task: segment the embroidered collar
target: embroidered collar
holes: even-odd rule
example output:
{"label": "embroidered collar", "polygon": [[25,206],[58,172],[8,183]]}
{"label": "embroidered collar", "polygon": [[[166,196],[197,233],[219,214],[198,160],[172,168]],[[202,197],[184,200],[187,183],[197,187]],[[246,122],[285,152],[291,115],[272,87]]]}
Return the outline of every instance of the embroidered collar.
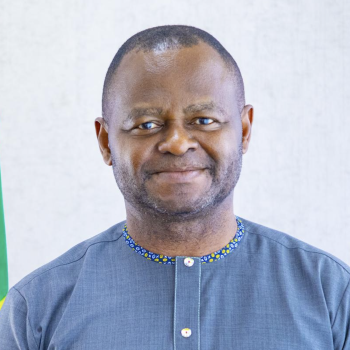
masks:
{"label": "embroidered collar", "polygon": [[[237,230],[236,234],[232,240],[225,246],[219,250],[215,252],[201,257],[201,264],[210,263],[216,261],[225,257],[235,249],[237,248],[240,242],[244,235],[244,226],[241,220],[236,216]],[[123,231],[123,236],[127,245],[139,254],[143,256],[149,260],[162,264],[168,264],[175,265],[175,257],[168,256],[154,253],[142,247],[136,243],[128,233],[127,225],[125,224]]]}

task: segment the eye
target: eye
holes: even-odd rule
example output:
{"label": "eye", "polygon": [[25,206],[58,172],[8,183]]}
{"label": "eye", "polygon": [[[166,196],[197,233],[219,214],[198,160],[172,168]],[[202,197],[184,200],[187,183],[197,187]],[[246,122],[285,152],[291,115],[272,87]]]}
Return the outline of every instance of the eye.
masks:
{"label": "eye", "polygon": [[[195,120],[194,124],[201,125],[209,125],[214,123],[215,121],[211,118],[202,117]],[[196,122],[200,121],[199,122],[199,123]]]}
{"label": "eye", "polygon": [[[147,122],[140,124],[138,127],[139,129],[144,130],[150,130],[156,128],[154,127],[158,127],[156,126],[158,125],[153,122]],[[152,123],[155,126],[153,127],[152,128]]]}

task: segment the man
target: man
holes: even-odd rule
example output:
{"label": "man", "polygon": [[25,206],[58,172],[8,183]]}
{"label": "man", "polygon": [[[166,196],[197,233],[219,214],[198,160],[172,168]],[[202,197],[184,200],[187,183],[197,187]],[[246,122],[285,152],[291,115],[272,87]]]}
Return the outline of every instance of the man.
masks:
{"label": "man", "polygon": [[247,152],[253,123],[253,106],[245,105],[243,83],[237,64],[218,41],[204,31],[189,26],[162,26],[143,31],[133,36],[120,48],[107,73],[103,95],[103,118],[96,118],[95,125],[99,146],[105,163],[112,167],[116,181],[125,199],[127,216],[126,220],[79,244],[58,258],[28,275],[10,290],[0,315],[0,349],[178,349],[241,349],[313,349],[317,350],[350,349],[350,268],[333,256],[285,234],[234,216],[233,195],[240,173],[243,154]]}

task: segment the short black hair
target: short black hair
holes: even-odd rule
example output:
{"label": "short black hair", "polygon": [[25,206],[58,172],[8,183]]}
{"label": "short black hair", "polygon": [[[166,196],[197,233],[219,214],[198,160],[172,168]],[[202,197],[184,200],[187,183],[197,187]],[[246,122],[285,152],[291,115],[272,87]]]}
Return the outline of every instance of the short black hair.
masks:
{"label": "short black hair", "polygon": [[160,47],[167,49],[173,49],[185,47],[191,47],[197,45],[201,42],[206,43],[216,50],[222,58],[226,64],[233,77],[234,83],[237,87],[237,100],[240,113],[245,105],[244,83],[238,65],[228,51],[224,48],[220,42],[207,32],[196,27],[183,25],[164,25],[150,28],[137,33],[128,39],[119,49],[113,59],[108,69],[104,82],[102,100],[102,113],[103,117],[107,122],[107,98],[108,92],[112,78],[120,63],[125,55],[133,50],[148,52],[154,50]]}

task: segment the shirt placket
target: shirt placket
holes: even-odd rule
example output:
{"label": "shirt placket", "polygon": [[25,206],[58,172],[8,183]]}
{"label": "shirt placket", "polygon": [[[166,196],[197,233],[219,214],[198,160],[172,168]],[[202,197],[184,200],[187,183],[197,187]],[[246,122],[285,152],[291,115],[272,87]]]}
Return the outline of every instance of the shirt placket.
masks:
{"label": "shirt placket", "polygon": [[201,273],[201,260],[197,257],[181,257],[177,256],[175,264],[175,290],[174,313],[174,350],[200,350],[200,295]]}

